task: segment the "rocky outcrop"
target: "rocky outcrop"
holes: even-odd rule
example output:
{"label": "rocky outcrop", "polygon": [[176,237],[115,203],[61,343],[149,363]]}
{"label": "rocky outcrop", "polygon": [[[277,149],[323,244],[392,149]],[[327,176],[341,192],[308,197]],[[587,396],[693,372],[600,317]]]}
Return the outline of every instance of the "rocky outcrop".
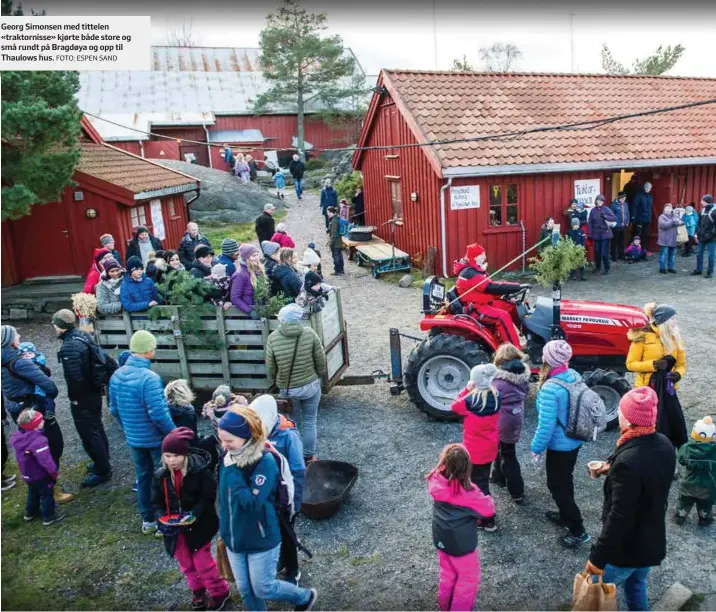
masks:
{"label": "rocky outcrop", "polygon": [[278,206],[278,202],[275,196],[265,188],[254,183],[243,185],[239,179],[224,171],[175,160],[153,159],[159,164],[191,176],[201,181],[201,190],[200,197],[189,205],[189,219],[199,222],[222,223],[242,223],[252,221],[263,209],[268,202]]}

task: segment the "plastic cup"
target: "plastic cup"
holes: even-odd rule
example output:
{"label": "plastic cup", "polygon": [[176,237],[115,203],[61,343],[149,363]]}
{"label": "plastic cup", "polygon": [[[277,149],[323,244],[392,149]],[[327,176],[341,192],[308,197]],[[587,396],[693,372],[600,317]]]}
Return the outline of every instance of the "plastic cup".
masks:
{"label": "plastic cup", "polygon": [[596,460],[588,462],[587,466],[589,471],[589,474],[592,479],[598,479],[600,476],[599,470],[603,468],[606,462]]}

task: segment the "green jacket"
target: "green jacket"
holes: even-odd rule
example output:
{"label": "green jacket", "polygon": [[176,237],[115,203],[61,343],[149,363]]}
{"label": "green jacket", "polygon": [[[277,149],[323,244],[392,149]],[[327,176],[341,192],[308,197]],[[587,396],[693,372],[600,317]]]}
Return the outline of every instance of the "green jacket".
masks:
{"label": "green jacket", "polygon": [[265,349],[265,358],[269,376],[281,390],[287,388],[289,381],[289,375],[295,349],[296,356],[290,383],[290,389],[306,385],[326,375],[327,371],[326,358],[322,344],[318,336],[310,327],[306,327],[297,322],[280,323],[280,327],[269,335]]}
{"label": "green jacket", "polygon": [[716,443],[702,442],[691,440],[679,448],[678,455],[678,460],[680,464],[686,467],[685,473],[680,480],[680,486],[681,494],[691,496],[701,500],[710,499],[711,503],[716,503]]}
{"label": "green jacket", "polygon": [[334,215],[331,219],[329,223],[329,228],[330,244],[331,248],[342,248],[343,246],[342,238],[340,234],[340,218],[338,215]]}

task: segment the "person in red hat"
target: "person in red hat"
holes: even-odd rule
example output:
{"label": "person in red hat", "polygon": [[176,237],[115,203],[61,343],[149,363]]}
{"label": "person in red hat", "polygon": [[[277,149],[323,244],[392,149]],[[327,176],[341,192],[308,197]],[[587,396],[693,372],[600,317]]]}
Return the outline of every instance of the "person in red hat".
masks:
{"label": "person in red hat", "polygon": [[211,551],[211,542],[219,528],[219,521],[215,506],[217,485],[213,472],[209,468],[211,458],[208,452],[191,446],[195,433],[187,427],[180,427],[170,432],[163,440],[161,466],[155,473],[152,494],[152,505],[159,518],[159,530],[163,533],[166,552],[177,560],[192,592],[192,610],[222,610],[230,598],[230,587],[220,575]]}
{"label": "person in red hat", "polygon": [[454,262],[454,273],[458,276],[456,287],[460,301],[469,313],[472,307],[481,314],[495,321],[503,342],[509,342],[520,348],[521,344],[515,325],[506,307],[502,308],[497,296],[516,293],[522,288],[518,283],[490,281],[487,272],[487,258],[484,248],[476,243],[468,245],[465,256],[461,260]]}
{"label": "person in red hat", "polygon": [[658,400],[656,392],[649,387],[640,387],[630,391],[621,398],[619,409],[619,423],[622,435],[617,442],[617,448],[598,473],[607,475],[604,487],[603,526],[599,537],[593,546],[585,570],[590,575],[603,575],[604,582],[623,586],[628,610],[648,610],[647,577],[652,567],[660,565],[666,554],[666,533],[665,524],[668,496],[674,473],[676,460],[673,446],[667,437],[656,431]]}

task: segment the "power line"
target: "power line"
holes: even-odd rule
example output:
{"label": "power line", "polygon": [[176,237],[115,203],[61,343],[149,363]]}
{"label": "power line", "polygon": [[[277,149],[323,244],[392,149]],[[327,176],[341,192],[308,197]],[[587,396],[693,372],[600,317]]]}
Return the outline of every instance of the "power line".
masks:
{"label": "power line", "polygon": [[[391,150],[474,142],[515,140],[530,134],[558,131],[592,130],[616,122],[640,117],[649,116],[712,104],[716,104],[716,98],[672,106],[603,118],[550,126],[543,126],[491,135],[445,139],[437,139],[421,143],[415,143],[392,145],[381,145],[361,147],[324,148],[322,151],[335,152],[354,150]],[[222,144],[209,143],[174,137],[138,129],[118,123],[95,114],[83,111],[86,115],[116,126],[132,131],[164,139],[220,148],[225,148]]]}

